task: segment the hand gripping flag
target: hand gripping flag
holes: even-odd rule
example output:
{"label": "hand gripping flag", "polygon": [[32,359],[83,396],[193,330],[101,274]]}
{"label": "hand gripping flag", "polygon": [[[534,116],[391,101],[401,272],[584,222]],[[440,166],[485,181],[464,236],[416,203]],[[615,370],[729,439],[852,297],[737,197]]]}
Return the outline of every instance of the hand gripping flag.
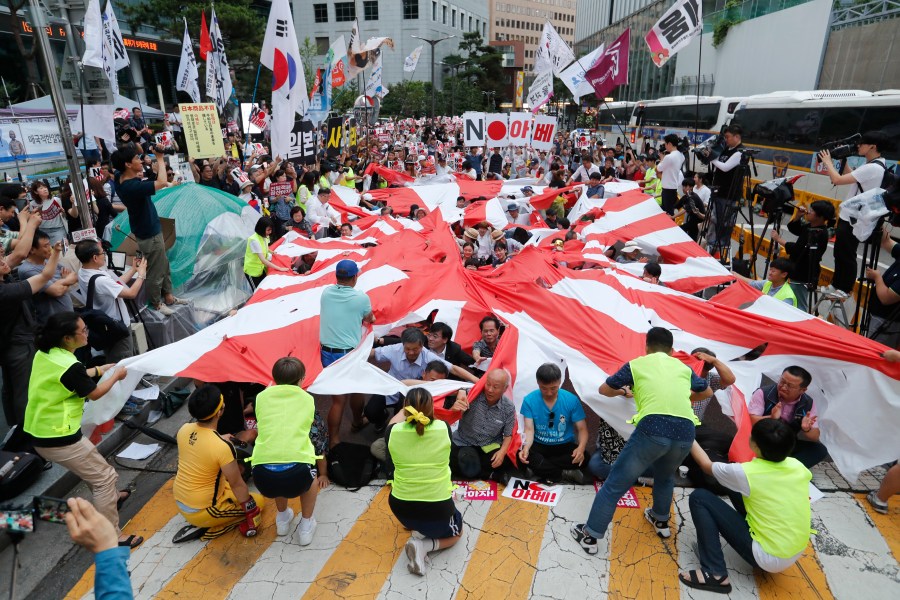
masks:
{"label": "hand gripping flag", "polygon": [[650,50],[652,59],[657,67],[662,67],[672,56],[689,43],[691,39],[702,32],[702,2],[698,0],[678,0],[659,20],[646,35],[645,40]]}
{"label": "hand gripping flag", "polygon": [[261,64],[273,71],[272,98],[272,155],[287,156],[290,146],[290,139],[296,114],[303,118],[309,108],[304,71],[296,37],[289,0],[274,0],[271,6],[270,13],[260,59]]}
{"label": "hand gripping flag", "polygon": [[201,103],[201,96],[198,83],[198,71],[192,44],[189,34],[187,23],[185,18],[185,26],[183,39],[182,52],[177,74],[177,80],[176,89],[188,93],[194,103]]}

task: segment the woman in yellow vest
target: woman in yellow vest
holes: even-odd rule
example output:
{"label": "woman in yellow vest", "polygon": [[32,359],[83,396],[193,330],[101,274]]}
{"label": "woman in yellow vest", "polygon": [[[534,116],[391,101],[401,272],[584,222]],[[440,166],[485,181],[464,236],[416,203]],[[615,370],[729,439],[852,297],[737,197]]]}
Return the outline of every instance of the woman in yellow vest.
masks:
{"label": "woman in yellow vest", "polygon": [[274,499],[278,511],[275,519],[277,535],[283,536],[289,533],[294,514],[288,503],[289,498],[300,498],[302,516],[297,528],[300,546],[310,545],[317,524],[313,515],[319,486],[314,484],[318,475],[315,465],[318,458],[309,435],[315,416],[314,398],[300,387],[305,376],[305,365],[296,357],[284,357],[275,362],[272,372],[274,384],[256,396],[255,406],[258,434],[251,459],[254,481],[259,490],[265,497]]}
{"label": "woman in yellow vest", "polygon": [[[101,376],[116,365],[109,365],[87,368],[75,358],[74,351],[88,344],[88,330],[82,319],[74,312],[62,312],[51,316],[36,337],[37,352],[34,358],[28,389],[28,397],[23,426],[24,431],[31,435],[36,452],[47,461],[56,462],[85,481],[94,495],[94,505],[101,514],[110,521],[119,533],[118,504],[127,498],[128,493],[117,491],[118,474],[82,433],[81,424],[85,399],[96,400],[105,395],[115,383],[125,378],[126,368],[118,367],[110,378],[98,383]],[[133,548],[142,543],[143,537],[130,535],[119,537],[119,544]]]}
{"label": "woman in yellow vest", "polygon": [[690,587],[720,593],[728,593],[732,590],[721,546],[720,535],[750,565],[770,573],[782,572],[792,566],[806,550],[812,532],[809,493],[810,471],[790,455],[795,443],[796,433],[780,419],[764,419],[757,422],[751,430],[750,447],[757,457],[746,463],[713,463],[703,449],[695,442],[690,453],[705,473],[714,477],[720,484],[728,489],[733,508],[709,490],[697,488],[689,497],[690,514],[697,531],[698,551],[701,568],[679,574],[680,581]]}
{"label": "woman in yellow vest", "polygon": [[657,203],[661,206],[662,184],[661,180],[656,169],[657,165],[657,154],[652,154],[643,157],[645,172],[642,186],[642,191],[647,194],[653,196]]}
{"label": "woman in yellow vest", "polygon": [[459,541],[462,530],[462,516],[455,506],[452,497],[452,484],[449,464],[451,445],[450,433],[445,421],[435,420],[432,395],[423,388],[413,388],[406,397],[405,406],[391,421],[385,436],[389,457],[395,467],[388,504],[395,516],[405,528],[421,534],[424,539],[411,536],[405,546],[409,572],[419,575],[425,575],[427,553],[451,547]]}
{"label": "woman in yellow vest", "polygon": [[267,268],[277,271],[289,272],[291,268],[278,265],[271,262],[271,254],[269,250],[269,238],[272,233],[274,226],[272,219],[264,216],[259,219],[255,227],[255,233],[248,238],[245,250],[244,265],[244,271],[254,290],[267,274]]}

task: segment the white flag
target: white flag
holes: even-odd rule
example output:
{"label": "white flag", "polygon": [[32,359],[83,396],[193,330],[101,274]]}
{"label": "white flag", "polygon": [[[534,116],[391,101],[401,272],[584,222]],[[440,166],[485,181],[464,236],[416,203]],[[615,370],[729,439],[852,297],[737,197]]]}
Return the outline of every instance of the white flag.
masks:
{"label": "white flag", "polygon": [[233,88],[223,40],[216,15],[213,8],[210,23],[209,32],[212,48],[207,54],[207,97],[215,102],[219,110],[223,111],[232,94]]}
{"label": "white flag", "polygon": [[343,35],[341,35],[330,45],[330,49],[332,52],[331,66],[333,70],[341,60],[347,56],[347,44]]}
{"label": "white flag", "polygon": [[702,16],[702,2],[698,0],[678,0],[659,20],[651,29],[645,38],[650,50],[652,59],[657,67],[661,67],[675,54],[689,43],[692,38],[701,33],[703,25]]}
{"label": "white flag", "polygon": [[359,29],[358,24],[358,20],[354,20],[353,25],[351,30],[351,34],[347,51],[347,55],[357,53],[361,51],[362,43],[360,37]]}
{"label": "white flag", "polygon": [[416,68],[423,47],[424,46],[420,45],[412,51],[412,53],[405,59],[404,64],[404,72],[414,72]]}
{"label": "white flag", "polygon": [[534,73],[540,73],[551,71],[559,76],[564,68],[574,61],[575,57],[571,49],[559,35],[551,23],[547,21],[544,26],[542,35],[535,53],[535,61],[533,69]]}
{"label": "white flag", "polygon": [[382,62],[383,53],[379,51],[376,56],[372,70],[366,84],[365,95],[371,97],[379,96],[383,93],[382,76],[383,71]]}
{"label": "white flag", "polygon": [[113,11],[112,0],[108,0],[106,7],[103,13],[103,32],[108,45],[112,49],[114,58],[114,69],[117,71],[128,66],[130,62],[124,43],[117,19]]}
{"label": "white flag", "polygon": [[586,79],[585,73],[592,68],[595,64],[604,54],[605,45],[601,43],[600,47],[587,55],[578,59],[567,68],[563,70],[559,77],[571,92],[576,101],[583,96],[593,94],[595,90]]}
{"label": "white flag", "polygon": [[202,98],[200,92],[198,82],[198,71],[191,40],[189,35],[187,23],[185,18],[185,27],[183,41],[182,52],[177,74],[177,80],[176,89],[186,92],[190,96],[194,103],[200,103]]}
{"label": "white flag", "polygon": [[289,0],[273,0],[271,7],[260,59],[261,64],[273,71],[272,108],[272,121],[271,130],[273,155],[288,156],[291,145],[291,137],[296,115],[305,116],[309,107],[304,70],[296,36]]}
{"label": "white flag", "polygon": [[552,71],[545,71],[537,76],[532,83],[526,100],[532,113],[536,113],[553,95],[553,76]]}
{"label": "white flag", "polygon": [[114,64],[114,54],[103,32],[103,19],[98,0],[90,0],[84,18],[84,30],[85,52],[82,58],[83,65],[95,67],[102,69],[109,80],[113,94],[117,96],[119,91]]}

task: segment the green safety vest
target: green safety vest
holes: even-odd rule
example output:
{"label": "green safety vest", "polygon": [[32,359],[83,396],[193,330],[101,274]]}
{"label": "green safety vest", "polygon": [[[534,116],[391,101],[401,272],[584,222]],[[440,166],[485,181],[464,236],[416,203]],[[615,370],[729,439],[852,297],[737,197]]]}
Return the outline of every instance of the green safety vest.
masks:
{"label": "green safety vest", "polygon": [[399,500],[429,502],[437,502],[449,499],[453,489],[449,461],[451,444],[446,423],[440,420],[435,420],[424,428],[424,434],[419,436],[413,424],[405,423],[395,425],[391,431],[388,444],[391,457],[395,468],[391,494]]}
{"label": "green safety vest", "polygon": [[317,457],[309,435],[314,419],[315,408],[313,397],[297,385],[276,385],[267,388],[256,397],[255,406],[258,434],[250,461],[253,465],[298,463],[315,464]]}
{"label": "green safety vest", "polygon": [[79,431],[84,410],[84,398],[66,388],[60,380],[64,373],[79,360],[71,352],[54,346],[49,352],[38,351],[35,356],[29,381],[28,398],[23,427],[26,432],[37,438],[59,438],[74,434]]}
{"label": "green safety vest", "polygon": [[[352,168],[346,166],[346,173],[344,174],[345,178],[351,178],[356,176]],[[355,189],[355,181],[345,181],[343,185],[349,188]]]}
{"label": "green safety vest", "polygon": [[758,457],[741,465],[749,481],[750,495],[744,499],[751,536],[767,554],[780,558],[791,558],[805,549],[809,541],[810,534],[815,532],[811,527],[811,513],[809,497],[809,483],[813,475],[798,460],[789,457],[780,462],[770,462]]}
{"label": "green safety vest", "polygon": [[[777,300],[785,301],[789,299],[794,307],[798,307],[798,300],[790,284],[786,281],[780,288],[773,297]],[[773,286],[772,282],[767,280],[764,284],[762,291],[763,295],[767,295]]]}
{"label": "green safety vest", "polygon": [[646,171],[644,181],[649,184],[644,190],[647,193],[653,196],[657,202],[657,203],[661,205],[661,200],[662,184],[661,180],[658,176],[655,168],[651,168]]}
{"label": "green safety vest", "polygon": [[661,352],[655,352],[629,361],[634,382],[633,393],[638,413],[627,422],[637,425],[641,419],[650,414],[667,415],[689,419],[697,426],[701,423],[693,412],[690,399],[692,370],[679,360]]}
{"label": "green safety vest", "polygon": [[244,272],[252,277],[257,277],[263,274],[265,270],[265,266],[256,253],[251,248],[251,241],[257,239],[268,259],[268,238],[259,235],[255,233],[248,238],[245,251],[244,266]]}
{"label": "green safety vest", "polygon": [[321,175],[319,181],[319,188],[322,189],[330,189],[332,186],[330,182],[326,176],[325,175]]}

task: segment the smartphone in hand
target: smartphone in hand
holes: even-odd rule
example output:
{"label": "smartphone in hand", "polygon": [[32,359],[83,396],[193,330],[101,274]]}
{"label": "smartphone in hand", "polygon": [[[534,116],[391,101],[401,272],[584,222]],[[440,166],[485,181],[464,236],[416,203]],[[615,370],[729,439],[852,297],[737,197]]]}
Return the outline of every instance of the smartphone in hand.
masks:
{"label": "smartphone in hand", "polygon": [[62,499],[45,496],[35,496],[33,500],[34,516],[39,520],[61,524],[65,524],[65,515],[70,511],[66,500]]}

